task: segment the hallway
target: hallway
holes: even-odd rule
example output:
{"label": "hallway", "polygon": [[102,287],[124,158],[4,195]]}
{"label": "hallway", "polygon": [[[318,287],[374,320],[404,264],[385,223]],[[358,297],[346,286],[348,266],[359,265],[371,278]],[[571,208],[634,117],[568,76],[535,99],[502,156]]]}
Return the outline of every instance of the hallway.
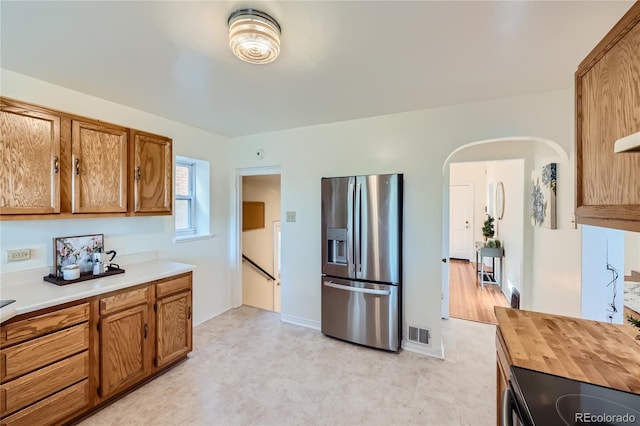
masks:
{"label": "hallway", "polygon": [[494,312],[494,306],[503,306],[508,307],[509,303],[498,287],[494,285],[485,285],[483,290],[481,290],[475,276],[475,263],[462,260],[450,259],[450,317],[492,324],[497,324]]}

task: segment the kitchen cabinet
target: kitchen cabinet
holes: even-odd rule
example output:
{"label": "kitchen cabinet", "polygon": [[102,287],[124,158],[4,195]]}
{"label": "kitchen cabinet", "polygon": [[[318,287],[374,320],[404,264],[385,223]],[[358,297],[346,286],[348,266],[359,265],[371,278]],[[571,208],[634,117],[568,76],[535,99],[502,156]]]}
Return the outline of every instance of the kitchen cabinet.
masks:
{"label": "kitchen cabinet", "polygon": [[192,350],[192,288],[191,273],[156,283],[156,323],[157,327],[156,336],[156,367],[159,368],[185,356]]}
{"label": "kitchen cabinet", "polygon": [[68,423],[103,407],[113,400],[186,358],[192,347],[192,272],[187,272],[168,277],[25,314],[9,319],[0,326],[0,416],[2,425],[46,425]]}
{"label": "kitchen cabinet", "polygon": [[88,408],[90,403],[89,390],[89,326],[90,316],[89,303],[82,302],[77,304],[6,324],[0,328],[0,413],[3,425],[38,425],[64,421]]}
{"label": "kitchen cabinet", "polygon": [[172,142],[170,138],[5,98],[0,97],[0,129],[2,133],[0,144],[0,220],[64,219],[81,217],[121,217],[137,215],[171,215],[173,206],[172,176],[173,164]]}
{"label": "kitchen cabinet", "polygon": [[127,212],[127,129],[101,124],[72,120],[72,213],[108,213]]}
{"label": "kitchen cabinet", "polygon": [[143,132],[132,130],[132,165],[131,174],[133,178],[131,182],[133,197],[133,214],[172,214],[172,140],[168,138]]}
{"label": "kitchen cabinet", "polygon": [[108,397],[144,379],[151,373],[152,347],[151,342],[149,316],[152,294],[150,285],[134,290],[130,290],[106,297],[100,298],[100,320],[99,324],[100,338],[100,378],[99,393],[102,398]]}
{"label": "kitchen cabinet", "polygon": [[30,106],[0,98],[0,133],[2,137],[0,143],[0,215],[19,214],[39,214],[58,213],[60,209],[60,117],[55,114],[37,109]]}
{"label": "kitchen cabinet", "polygon": [[616,140],[640,131],[640,48],[640,3],[636,2],[617,24],[582,62],[575,75],[576,95],[576,215],[579,223],[636,231],[640,230],[640,152],[613,153]]}

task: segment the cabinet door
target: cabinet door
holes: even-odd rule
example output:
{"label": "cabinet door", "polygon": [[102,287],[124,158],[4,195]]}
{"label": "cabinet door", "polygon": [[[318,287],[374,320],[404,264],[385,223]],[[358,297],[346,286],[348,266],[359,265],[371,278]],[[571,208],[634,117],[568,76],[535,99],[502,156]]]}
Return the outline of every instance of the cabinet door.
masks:
{"label": "cabinet door", "polygon": [[60,117],[49,113],[37,111],[3,99],[0,103],[0,180],[0,214],[43,214],[60,212],[60,176],[59,172],[60,140]]}
{"label": "cabinet door", "polygon": [[127,206],[127,179],[126,175],[127,165],[127,133],[125,129],[77,121],[73,121],[72,128],[72,213],[103,213],[126,212]]}
{"label": "cabinet door", "polygon": [[576,202],[578,223],[640,231],[640,152],[614,153],[615,140],[640,131],[640,48],[640,3],[636,3],[603,40],[580,65],[576,73]]}
{"label": "cabinet door", "polygon": [[132,130],[133,148],[133,167],[132,171],[134,199],[134,213],[172,214],[172,139],[144,133]]}
{"label": "cabinet door", "polygon": [[134,307],[118,313],[102,317],[100,321],[100,393],[102,397],[106,397],[135,383],[142,379],[150,373],[151,367],[150,361],[151,357],[149,344],[150,332],[148,319],[149,315],[149,304]]}
{"label": "cabinet door", "polygon": [[191,291],[187,291],[157,300],[157,312],[156,321],[157,327],[156,350],[156,363],[157,367],[161,367],[170,363],[184,356],[192,350],[192,335],[191,302],[192,295]]}

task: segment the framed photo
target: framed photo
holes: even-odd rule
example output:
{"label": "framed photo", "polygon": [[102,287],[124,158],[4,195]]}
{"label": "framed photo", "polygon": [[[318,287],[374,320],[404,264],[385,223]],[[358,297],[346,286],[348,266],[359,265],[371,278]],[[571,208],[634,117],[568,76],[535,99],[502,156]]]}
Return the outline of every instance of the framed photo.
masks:
{"label": "framed photo", "polygon": [[64,237],[54,238],[53,244],[54,254],[54,268],[56,276],[62,277],[62,267],[74,264],[79,266],[81,274],[93,271],[93,253],[103,251],[104,249],[104,234]]}
{"label": "framed photo", "polygon": [[556,229],[556,203],[557,181],[557,163],[549,163],[541,168],[532,172],[531,214],[531,223],[535,226]]}

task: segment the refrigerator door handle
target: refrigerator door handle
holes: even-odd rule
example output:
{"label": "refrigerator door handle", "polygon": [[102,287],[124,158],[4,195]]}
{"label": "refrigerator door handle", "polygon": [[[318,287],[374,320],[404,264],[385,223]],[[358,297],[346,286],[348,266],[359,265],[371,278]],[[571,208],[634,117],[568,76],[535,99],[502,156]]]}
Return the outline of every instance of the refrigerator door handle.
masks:
{"label": "refrigerator door handle", "polygon": [[356,265],[357,273],[362,271],[361,259],[362,261],[362,249],[361,245],[362,233],[361,224],[362,220],[361,203],[361,184],[356,184],[355,199],[355,221],[354,225],[355,231],[355,257],[354,262]]}
{"label": "refrigerator door handle", "polygon": [[355,255],[354,232],[353,205],[355,191],[354,190],[355,186],[353,183],[349,183],[348,188],[348,213],[347,236],[347,261],[351,272],[355,272]]}
{"label": "refrigerator door handle", "polygon": [[325,281],[324,284],[325,286],[348,291],[362,293],[388,296],[392,293],[388,290],[380,290],[349,286],[337,284],[330,281]]}

